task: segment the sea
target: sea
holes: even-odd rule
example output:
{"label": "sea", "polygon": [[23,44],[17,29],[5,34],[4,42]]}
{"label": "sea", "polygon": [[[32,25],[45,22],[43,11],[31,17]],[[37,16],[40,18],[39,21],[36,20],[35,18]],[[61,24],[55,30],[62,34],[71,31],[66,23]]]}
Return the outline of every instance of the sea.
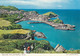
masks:
{"label": "sea", "polygon": [[[36,11],[40,14],[43,14],[49,12],[53,12],[58,15],[59,15],[59,19],[60,19],[65,23],[63,24],[68,24],[75,25],[76,26],[74,31],[68,30],[60,30],[56,29],[51,26],[44,23],[40,23],[36,24],[37,23],[33,24],[28,24],[28,22],[33,22],[31,21],[24,21],[17,23],[19,24],[23,27],[22,28],[26,29],[35,30],[39,32],[40,32],[44,33],[47,38],[48,39],[39,38],[35,37],[35,40],[45,40],[49,41],[50,44],[54,49],[58,43],[59,44],[62,45],[65,49],[70,50],[80,50],[80,10],[75,10],[69,9],[71,10],[67,9],[69,10],[65,9],[22,9],[20,10],[31,11]],[[54,20],[55,19],[57,18],[50,18]]]}

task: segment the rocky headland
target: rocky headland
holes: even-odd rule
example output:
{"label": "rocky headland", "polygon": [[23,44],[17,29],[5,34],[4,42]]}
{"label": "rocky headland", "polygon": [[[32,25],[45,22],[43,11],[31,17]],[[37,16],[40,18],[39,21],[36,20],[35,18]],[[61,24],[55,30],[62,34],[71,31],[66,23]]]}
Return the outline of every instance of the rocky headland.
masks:
{"label": "rocky headland", "polygon": [[45,35],[41,32],[35,32],[34,35],[35,36],[39,38],[45,38],[46,39]]}
{"label": "rocky headland", "polygon": [[57,52],[64,52],[66,49],[61,45],[57,44],[57,46],[53,49]]}

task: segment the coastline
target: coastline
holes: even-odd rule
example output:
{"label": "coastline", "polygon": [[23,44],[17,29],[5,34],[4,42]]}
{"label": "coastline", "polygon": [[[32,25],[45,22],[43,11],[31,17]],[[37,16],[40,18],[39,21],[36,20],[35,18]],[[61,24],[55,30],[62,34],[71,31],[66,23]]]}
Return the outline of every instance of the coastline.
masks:
{"label": "coastline", "polygon": [[[45,23],[55,28],[55,29],[60,29],[60,30],[76,30],[74,29],[75,28],[75,25],[70,25],[70,24],[64,24],[63,21],[61,23],[54,23],[54,22],[51,22],[51,21],[49,22],[49,19],[54,18],[56,17],[58,19],[60,20],[58,17],[60,15],[54,14],[53,12],[49,12],[42,15],[40,15],[39,13],[36,12],[36,11],[33,11],[34,13],[37,13],[37,14],[33,14],[32,11],[24,12],[23,15],[25,15],[25,16],[30,16],[30,17],[26,17],[19,20],[17,21],[15,21],[15,23],[18,23],[22,21],[26,21],[26,20],[32,20],[32,21],[41,21],[42,23]],[[27,15],[28,12],[31,12],[32,13],[32,16],[29,15]],[[53,15],[55,15],[54,17]],[[49,14],[50,13],[50,14]],[[51,13],[52,13],[52,14]],[[53,15],[52,15],[53,14]],[[48,16],[47,16],[48,15]]]}
{"label": "coastline", "polygon": [[[28,24],[40,23],[45,23],[55,28],[56,29],[68,30],[74,30],[76,29],[71,29],[74,28],[76,27],[74,25],[64,24],[54,24],[56,23],[52,24],[48,22],[29,22]],[[71,27],[73,28],[62,28],[63,27],[57,28],[60,26],[66,26],[64,25]]]}
{"label": "coastline", "polygon": [[[66,25],[66,24],[56,24],[52,22],[51,23],[47,21],[48,20],[48,17],[43,15],[34,15],[34,13],[32,14],[32,12],[28,12],[28,13],[31,13],[31,16],[34,15],[33,17],[35,18],[35,20],[33,18],[23,18],[23,19],[21,19],[21,20],[17,21],[15,23],[17,22],[19,23],[19,22],[21,22],[21,21],[26,21],[26,20],[41,21],[44,23],[48,24],[48,25],[50,25],[54,27],[57,29],[56,27],[58,27],[59,26],[60,27],[61,26],[61,27],[64,27],[64,25]],[[72,25],[69,25],[67,24],[67,27],[70,27],[67,29],[66,30],[69,30],[69,28],[71,28],[71,29],[75,27],[74,25],[72,26]],[[39,20],[36,20],[37,16],[39,16],[40,18]],[[44,20],[41,20],[42,18],[41,17],[43,17]],[[63,31],[66,27],[64,29],[62,28]],[[15,11],[12,11],[14,13]],[[25,15],[27,14],[25,13]],[[46,17],[45,19],[44,17]],[[34,17],[34,16],[36,16]],[[47,20],[45,21],[45,20]],[[19,11],[18,11],[19,12]],[[35,18],[36,17],[36,18]],[[60,29],[60,28],[59,29]]]}

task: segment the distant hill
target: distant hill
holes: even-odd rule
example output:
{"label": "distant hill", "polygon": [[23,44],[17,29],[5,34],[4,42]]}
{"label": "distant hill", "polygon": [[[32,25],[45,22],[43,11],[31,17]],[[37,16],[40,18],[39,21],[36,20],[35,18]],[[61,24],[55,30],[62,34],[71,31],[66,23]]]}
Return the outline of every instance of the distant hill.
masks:
{"label": "distant hill", "polygon": [[50,17],[50,18],[55,17],[59,16],[58,15],[52,12],[48,12],[42,15],[46,15]]}
{"label": "distant hill", "polygon": [[17,10],[19,9],[13,6],[0,6],[0,9],[12,10]]}

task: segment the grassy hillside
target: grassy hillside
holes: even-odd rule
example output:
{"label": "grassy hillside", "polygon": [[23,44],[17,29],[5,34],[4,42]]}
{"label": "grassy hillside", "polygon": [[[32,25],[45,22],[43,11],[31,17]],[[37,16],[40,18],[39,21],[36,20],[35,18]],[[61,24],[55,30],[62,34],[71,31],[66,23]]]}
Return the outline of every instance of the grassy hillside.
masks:
{"label": "grassy hillside", "polygon": [[2,19],[4,18],[0,18],[0,27],[5,26],[10,26],[11,25],[9,21],[5,20]]}
{"label": "grassy hillside", "polygon": [[50,20],[52,19],[48,20],[55,23],[63,23],[63,21],[59,19]]}
{"label": "grassy hillside", "polygon": [[59,19],[56,19],[52,21],[55,23],[63,23],[63,21]]}
{"label": "grassy hillside", "polygon": [[46,12],[48,13],[44,13],[43,15],[47,15],[48,16],[52,15],[56,16],[56,14],[52,12]]}
{"label": "grassy hillside", "polygon": [[[44,40],[36,41],[38,40],[32,40],[18,39],[7,39],[3,40],[0,40],[0,53],[23,53],[23,47],[24,49],[23,44],[24,46],[25,42],[32,44],[36,43],[36,45],[34,45],[34,50],[31,51],[31,53],[64,53],[62,52],[55,52],[50,45],[48,41]],[[67,50],[63,52],[65,53],[80,53],[80,50],[75,50],[71,51],[69,50],[67,51]],[[49,50],[47,49],[45,48],[49,48]],[[45,49],[46,49],[46,50],[45,51]]]}
{"label": "grassy hillside", "polygon": [[3,37],[2,34],[16,34],[17,33],[22,34],[26,34],[30,32],[30,30],[26,30],[20,29],[17,29],[13,30],[0,30],[0,39],[4,38]]}
{"label": "grassy hillside", "polygon": [[17,10],[19,9],[13,6],[0,6],[0,9],[12,10]]}

